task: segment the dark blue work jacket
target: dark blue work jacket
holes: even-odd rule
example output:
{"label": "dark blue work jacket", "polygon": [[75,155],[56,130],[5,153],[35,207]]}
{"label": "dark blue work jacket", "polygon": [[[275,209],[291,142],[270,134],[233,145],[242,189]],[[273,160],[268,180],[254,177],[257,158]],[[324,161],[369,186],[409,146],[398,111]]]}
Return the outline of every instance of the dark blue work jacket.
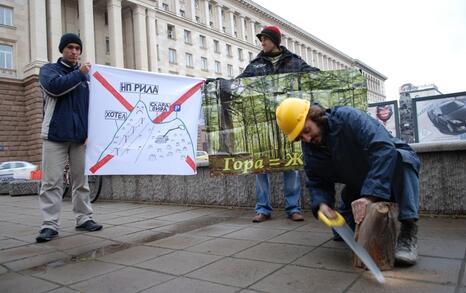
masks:
{"label": "dark blue work jacket", "polygon": [[334,208],[335,196],[334,183],[345,183],[348,189],[359,193],[360,196],[374,196],[388,201],[391,197],[391,185],[398,159],[410,164],[418,174],[420,167],[420,162],[416,154],[408,144],[391,136],[387,130],[381,124],[364,112],[350,107],[342,106],[327,110],[326,115],[328,124],[325,143],[321,146],[303,142],[302,146],[306,172],[308,179],[307,185],[311,193],[312,211],[316,214],[322,202]]}
{"label": "dark blue work jacket", "polygon": [[39,77],[40,84],[44,93],[44,116],[42,126],[41,137],[45,139],[57,142],[71,142],[84,143],[87,137],[88,125],[89,92],[88,79],[88,75],[82,73],[79,68],[79,65],[72,66],[66,63],[60,58],[57,62],[44,65],[40,70]]}

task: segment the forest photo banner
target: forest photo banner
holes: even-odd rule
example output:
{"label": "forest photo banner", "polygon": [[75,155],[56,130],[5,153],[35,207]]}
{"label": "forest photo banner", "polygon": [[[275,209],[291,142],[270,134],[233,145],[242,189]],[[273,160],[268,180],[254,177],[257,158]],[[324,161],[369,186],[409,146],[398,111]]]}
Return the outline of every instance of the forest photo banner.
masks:
{"label": "forest photo banner", "polygon": [[301,169],[303,165],[302,154],[300,143],[290,143],[277,126],[275,118],[275,110],[281,101],[289,97],[301,98],[321,105],[326,108],[342,105],[351,106],[367,112],[367,93],[366,80],[358,70],[336,70],[313,73],[292,73],[235,79],[231,80],[219,79],[204,86],[203,93],[203,107],[208,148],[210,169],[213,176],[226,175],[244,175],[254,173],[259,173]]}

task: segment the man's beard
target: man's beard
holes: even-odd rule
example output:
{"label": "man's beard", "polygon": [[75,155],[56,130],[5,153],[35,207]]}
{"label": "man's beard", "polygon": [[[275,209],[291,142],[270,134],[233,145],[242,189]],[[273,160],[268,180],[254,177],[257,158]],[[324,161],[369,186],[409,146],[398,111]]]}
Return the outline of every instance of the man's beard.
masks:
{"label": "man's beard", "polygon": [[327,134],[328,132],[326,123],[322,124],[324,125],[317,125],[319,126],[320,134],[319,132],[320,140],[321,141],[315,142],[311,141],[312,144],[319,147],[322,146],[326,146],[327,144]]}

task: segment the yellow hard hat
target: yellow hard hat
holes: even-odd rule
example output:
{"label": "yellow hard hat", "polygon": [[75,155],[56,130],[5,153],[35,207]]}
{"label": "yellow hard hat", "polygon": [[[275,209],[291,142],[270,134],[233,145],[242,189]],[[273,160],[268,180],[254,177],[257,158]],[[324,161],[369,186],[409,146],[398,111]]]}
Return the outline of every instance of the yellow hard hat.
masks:
{"label": "yellow hard hat", "polygon": [[296,98],[288,98],[283,100],[280,104],[276,109],[276,117],[277,123],[281,130],[287,135],[290,142],[294,141],[304,128],[305,121],[310,107],[310,102],[302,99]]}

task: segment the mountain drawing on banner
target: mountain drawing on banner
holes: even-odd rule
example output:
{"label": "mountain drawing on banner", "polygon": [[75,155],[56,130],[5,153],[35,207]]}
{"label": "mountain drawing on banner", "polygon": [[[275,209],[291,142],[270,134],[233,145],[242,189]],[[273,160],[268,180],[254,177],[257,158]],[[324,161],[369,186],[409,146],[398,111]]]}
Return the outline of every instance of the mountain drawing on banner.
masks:
{"label": "mountain drawing on banner", "polygon": [[122,159],[127,162],[135,163],[150,162],[159,165],[187,164],[195,168],[194,157],[194,146],[192,140],[184,122],[177,117],[170,121],[156,122],[150,117],[146,104],[141,100],[139,100],[124,122],[120,126],[109,144],[100,155],[96,163],[108,157],[113,158],[112,161],[118,161],[118,159]]}

